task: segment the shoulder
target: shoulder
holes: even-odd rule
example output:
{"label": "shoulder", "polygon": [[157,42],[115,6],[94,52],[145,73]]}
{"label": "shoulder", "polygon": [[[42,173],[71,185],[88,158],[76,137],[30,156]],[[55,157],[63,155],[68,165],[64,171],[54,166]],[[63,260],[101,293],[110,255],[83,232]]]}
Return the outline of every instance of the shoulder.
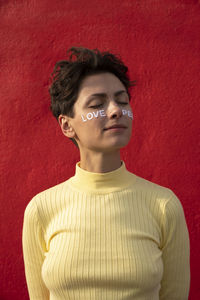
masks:
{"label": "shoulder", "polygon": [[166,231],[174,230],[174,228],[178,228],[178,225],[184,227],[186,223],[184,211],[183,207],[181,202],[175,193],[172,189],[160,185],[147,180],[141,177],[137,176],[136,184],[135,188],[136,194],[141,195],[140,200],[142,199],[147,208],[153,213],[153,215],[157,217],[162,228]]}
{"label": "shoulder", "polygon": [[30,200],[25,209],[25,216],[28,215],[34,215],[38,214],[38,211],[47,210],[50,205],[55,202],[56,198],[57,198],[64,193],[64,195],[67,191],[68,187],[67,183],[69,180],[69,179],[49,188],[38,193]]}
{"label": "shoulder", "polygon": [[67,183],[70,179],[67,180],[58,184],[47,189],[40,192],[33,197],[36,198],[43,198],[48,195],[54,195],[55,193],[62,192],[65,187],[67,186]]}
{"label": "shoulder", "polygon": [[134,189],[137,195],[142,197],[143,200],[144,198],[145,203],[154,207],[155,208],[159,208],[159,213],[163,214],[163,215],[172,213],[173,212],[176,214],[182,214],[183,212],[182,204],[174,192],[169,188],[150,181],[139,176],[136,176],[136,180],[135,182]]}
{"label": "shoulder", "polygon": [[136,174],[135,187],[136,191],[139,191],[145,194],[153,195],[159,198],[162,198],[167,200],[174,196],[175,196],[174,192],[169,188],[150,181],[137,175]]}
{"label": "shoulder", "polygon": [[183,207],[181,202],[175,193],[171,189],[152,182],[145,179],[141,177],[137,176],[136,185],[136,193],[137,193],[142,195],[142,199],[146,206],[158,221],[164,233],[169,232],[181,227],[183,231],[187,231],[186,225],[186,221]]}

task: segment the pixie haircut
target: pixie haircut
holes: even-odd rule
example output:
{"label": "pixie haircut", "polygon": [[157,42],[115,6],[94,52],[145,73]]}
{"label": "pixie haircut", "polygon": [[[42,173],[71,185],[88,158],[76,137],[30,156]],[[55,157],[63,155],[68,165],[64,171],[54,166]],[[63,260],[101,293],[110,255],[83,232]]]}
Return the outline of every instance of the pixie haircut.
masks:
{"label": "pixie haircut", "polygon": [[60,114],[66,115],[73,118],[74,114],[73,107],[78,97],[79,88],[81,83],[86,76],[91,75],[108,72],[114,74],[124,85],[130,98],[129,88],[136,85],[135,82],[137,81],[130,81],[128,74],[128,69],[121,60],[120,58],[115,55],[108,52],[101,52],[97,49],[93,50],[81,47],[72,47],[67,51],[68,59],[57,62],[51,75],[51,84],[49,90],[51,98],[51,103],[50,108],[57,121]]}

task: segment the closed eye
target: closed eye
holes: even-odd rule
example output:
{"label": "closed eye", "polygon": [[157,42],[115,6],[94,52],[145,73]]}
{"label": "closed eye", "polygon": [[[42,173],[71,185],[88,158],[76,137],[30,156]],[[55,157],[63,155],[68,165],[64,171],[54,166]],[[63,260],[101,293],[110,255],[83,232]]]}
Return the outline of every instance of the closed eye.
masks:
{"label": "closed eye", "polygon": [[128,105],[130,103],[126,102],[118,102],[119,104],[124,105]]}
{"label": "closed eye", "polygon": [[95,105],[89,106],[89,108],[94,108],[94,109],[98,108],[102,106],[102,104],[99,104]]}

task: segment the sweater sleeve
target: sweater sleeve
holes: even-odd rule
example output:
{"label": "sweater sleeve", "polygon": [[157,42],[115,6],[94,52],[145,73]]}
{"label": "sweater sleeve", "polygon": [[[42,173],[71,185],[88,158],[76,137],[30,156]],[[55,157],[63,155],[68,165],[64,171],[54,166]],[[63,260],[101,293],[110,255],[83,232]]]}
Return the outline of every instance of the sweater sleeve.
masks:
{"label": "sweater sleeve", "polygon": [[189,247],[189,236],[185,218],[183,209],[181,204],[179,200],[173,192],[171,191],[173,195],[168,201],[165,206],[162,223],[162,228],[163,238],[162,249],[163,267],[164,267],[160,293],[160,300],[187,300],[189,292],[190,278]]}
{"label": "sweater sleeve", "polygon": [[26,208],[24,216],[23,231],[22,237],[23,253],[25,269],[25,272],[28,289],[30,300],[49,300],[49,292],[44,283],[41,274],[42,266],[45,256],[44,257],[45,248],[45,244],[43,236],[43,231],[39,221],[38,216],[36,204],[33,199]]}

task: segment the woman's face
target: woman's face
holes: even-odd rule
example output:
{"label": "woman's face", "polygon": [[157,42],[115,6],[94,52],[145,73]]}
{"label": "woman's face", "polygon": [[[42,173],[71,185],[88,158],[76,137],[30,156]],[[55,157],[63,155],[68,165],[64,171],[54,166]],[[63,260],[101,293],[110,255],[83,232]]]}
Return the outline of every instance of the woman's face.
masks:
{"label": "woman's face", "polygon": [[90,150],[97,152],[109,152],[118,150],[126,145],[130,140],[132,128],[132,112],[129,103],[129,98],[125,87],[119,79],[113,73],[101,73],[98,74],[87,76],[83,81],[80,87],[77,100],[74,105],[74,117],[69,119],[69,123],[72,129],[76,140],[81,151]]}

